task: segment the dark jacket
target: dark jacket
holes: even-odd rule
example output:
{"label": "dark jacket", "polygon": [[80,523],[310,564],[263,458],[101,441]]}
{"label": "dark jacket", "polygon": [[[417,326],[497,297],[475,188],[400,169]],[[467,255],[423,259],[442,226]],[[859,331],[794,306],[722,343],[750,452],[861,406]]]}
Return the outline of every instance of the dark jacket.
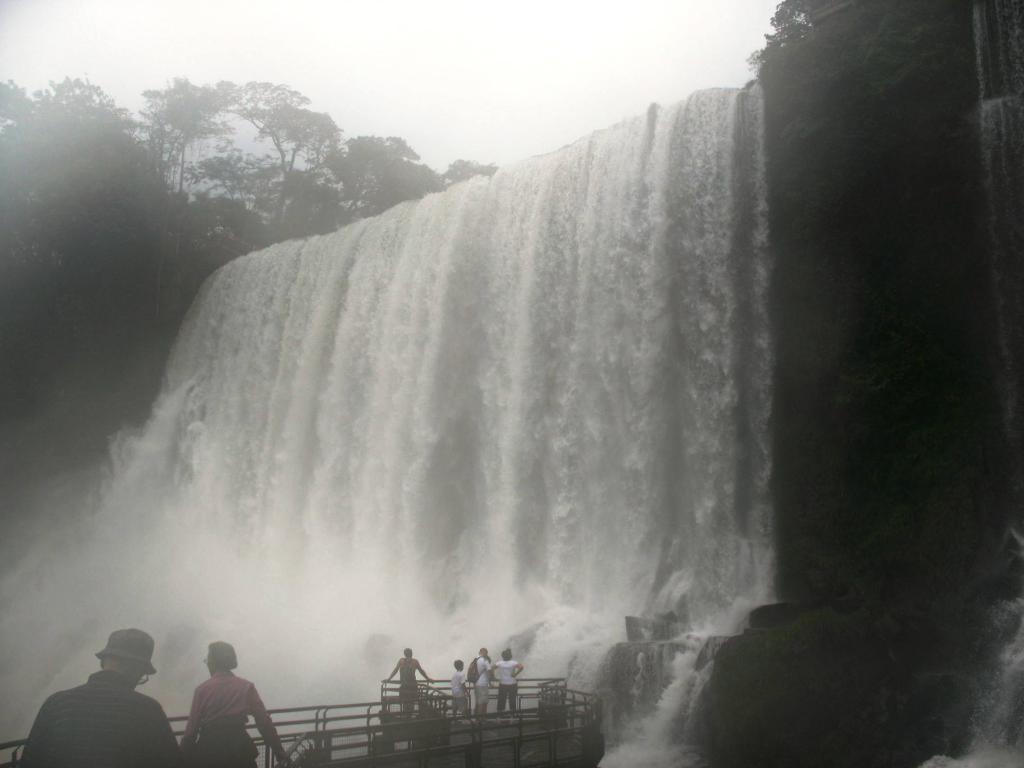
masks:
{"label": "dark jacket", "polygon": [[46,700],[36,717],[18,768],[179,768],[181,755],[166,715],[158,702],[135,691],[129,681],[114,671],[101,671],[90,676],[87,683],[76,688],[55,693]]}

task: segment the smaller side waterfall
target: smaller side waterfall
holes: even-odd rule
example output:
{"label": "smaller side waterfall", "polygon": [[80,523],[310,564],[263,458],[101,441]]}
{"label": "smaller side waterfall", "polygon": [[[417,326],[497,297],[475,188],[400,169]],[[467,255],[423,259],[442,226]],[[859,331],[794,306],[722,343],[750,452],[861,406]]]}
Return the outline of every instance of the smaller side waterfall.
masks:
{"label": "smaller side waterfall", "polygon": [[[1010,489],[1019,524],[1024,524],[1024,330],[1024,5],[1017,0],[977,0],[974,7],[974,26],[980,94],[981,155],[987,195],[990,272],[998,335],[999,369],[998,379],[1006,444],[1012,457]],[[997,607],[993,621],[1000,634],[1011,637],[1000,658],[1000,669],[989,696],[980,703],[971,754],[959,761],[936,756],[921,768],[1019,768],[1024,760],[1024,597]]]}
{"label": "smaller side waterfall", "polygon": [[[981,94],[982,155],[988,194],[991,274],[998,323],[1003,417],[1008,449],[1013,457],[1011,491],[1019,522],[1024,523],[1024,438],[1024,405],[1022,387],[1024,380],[1024,5],[1014,0],[980,0],[975,6],[975,31]],[[1017,625],[1016,635],[1003,651],[999,681],[991,700],[984,702],[978,735],[979,745],[1013,749],[1014,765],[1024,761],[1024,645],[1024,599],[1019,599],[1002,609],[1002,621],[1011,627]]]}
{"label": "smaller side waterfall", "polygon": [[[1014,454],[1021,454],[1024,423],[1022,416],[1022,383],[1024,379],[1024,218],[1024,5],[1014,0],[979,0],[976,4],[974,17],[978,72],[981,98],[980,113],[982,156],[988,197],[991,276],[998,323],[1003,415],[1006,434]],[[1024,466],[1019,466],[1014,481],[1018,498],[1024,495]]]}

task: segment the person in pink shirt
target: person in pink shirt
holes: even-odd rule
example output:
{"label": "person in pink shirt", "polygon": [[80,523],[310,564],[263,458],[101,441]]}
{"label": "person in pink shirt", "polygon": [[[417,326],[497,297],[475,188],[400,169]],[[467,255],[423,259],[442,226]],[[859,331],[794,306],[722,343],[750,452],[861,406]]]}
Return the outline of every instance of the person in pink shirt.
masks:
{"label": "person in pink shirt", "polygon": [[247,717],[252,716],[261,735],[279,763],[287,763],[287,757],[272,721],[253,683],[235,675],[232,671],[237,667],[236,651],[229,643],[217,641],[210,644],[206,662],[211,678],[196,688],[181,746],[187,766],[198,768],[255,768],[258,750],[246,730]]}

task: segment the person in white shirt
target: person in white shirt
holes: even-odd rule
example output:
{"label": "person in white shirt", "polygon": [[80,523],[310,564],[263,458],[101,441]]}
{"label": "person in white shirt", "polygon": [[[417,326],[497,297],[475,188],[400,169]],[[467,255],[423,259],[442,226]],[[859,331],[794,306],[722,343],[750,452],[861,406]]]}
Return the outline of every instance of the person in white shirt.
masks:
{"label": "person in white shirt", "polygon": [[475,712],[476,716],[483,717],[487,715],[489,696],[490,673],[492,666],[486,647],[480,649],[478,657],[474,661],[478,676],[474,684],[474,692]]}
{"label": "person in white shirt", "polygon": [[503,713],[507,702],[511,712],[515,713],[517,709],[517,676],[523,671],[524,667],[521,663],[512,659],[512,653],[510,649],[505,649],[502,653],[502,660],[493,665],[499,682],[498,697],[498,712]]}
{"label": "person in white shirt", "polygon": [[468,716],[469,710],[468,692],[465,685],[466,679],[466,675],[464,671],[464,664],[462,660],[456,660],[454,663],[455,672],[451,679],[451,688],[453,700],[453,717]]}

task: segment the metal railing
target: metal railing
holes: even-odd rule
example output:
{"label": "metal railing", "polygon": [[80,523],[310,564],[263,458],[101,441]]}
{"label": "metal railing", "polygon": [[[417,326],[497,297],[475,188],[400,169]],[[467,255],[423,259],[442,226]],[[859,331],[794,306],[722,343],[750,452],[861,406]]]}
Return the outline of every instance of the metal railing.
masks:
{"label": "metal railing", "polygon": [[[596,742],[603,755],[603,741],[600,737],[601,703],[596,696],[567,688],[564,678],[520,679],[515,696],[515,712],[490,712],[486,717],[454,718],[451,692],[441,681],[419,682],[414,699],[401,691],[398,682],[382,680],[380,701],[273,709],[269,711],[288,756],[296,765],[339,766],[388,766],[400,764],[419,767],[447,765],[478,766],[484,754],[498,749],[505,753],[501,762],[520,768],[530,765],[596,766],[599,756],[595,758]],[[9,753],[9,761],[0,763],[0,768],[16,768],[25,739],[0,744],[0,754]],[[247,728],[259,750],[258,766],[272,768],[275,759],[252,724]],[[182,736],[187,717],[168,718],[176,736]]]}
{"label": "metal railing", "polygon": [[[517,678],[514,709],[535,707],[543,700],[550,702],[563,699],[567,690],[565,678]],[[415,700],[420,706],[424,705],[441,714],[451,713],[453,699],[448,681],[438,680],[418,681]],[[399,682],[385,678],[380,685],[380,699],[382,711],[389,713],[393,711],[402,711],[403,703],[408,710],[410,701]],[[471,693],[476,685],[467,681],[464,685]],[[495,689],[492,679],[490,688]]]}
{"label": "metal railing", "polygon": [[[379,706],[378,702],[365,703],[320,705],[272,709],[268,711],[272,718],[286,752],[291,756],[300,750],[302,745],[310,741],[311,735],[328,728],[328,722],[337,722],[343,719],[357,719],[361,722],[365,721],[367,709]],[[16,768],[27,738],[0,744],[0,768]],[[254,725],[248,725],[247,730],[259,750],[258,765],[268,768],[273,767],[273,756],[259,735]],[[180,738],[184,733],[187,716],[168,717],[174,736]],[[350,714],[357,709],[360,714]],[[342,716],[337,712],[346,712]]]}
{"label": "metal railing", "polygon": [[494,762],[519,768],[530,766],[596,766],[603,753],[603,739],[600,734],[601,702],[596,696],[568,688],[564,679],[539,679],[519,679],[515,696],[515,711],[489,712],[486,716],[454,717],[451,696],[445,684],[434,681],[418,683],[415,697],[392,680],[381,681],[381,703],[355,741],[351,730],[341,731],[329,728],[321,733],[314,759],[318,767],[372,768],[396,765],[424,768],[431,766],[479,766],[488,754]]}

